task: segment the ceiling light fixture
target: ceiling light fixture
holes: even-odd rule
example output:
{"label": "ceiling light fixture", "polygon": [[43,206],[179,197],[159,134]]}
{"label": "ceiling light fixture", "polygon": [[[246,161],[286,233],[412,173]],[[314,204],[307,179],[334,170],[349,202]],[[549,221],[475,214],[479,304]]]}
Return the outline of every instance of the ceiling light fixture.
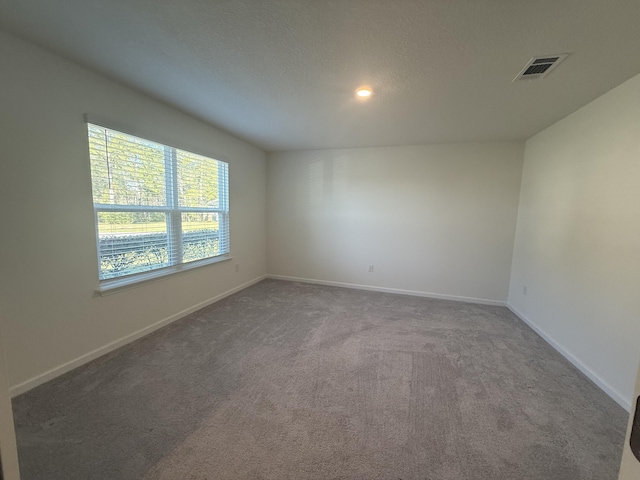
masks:
{"label": "ceiling light fixture", "polygon": [[357,98],[361,99],[365,99],[369,98],[372,94],[373,93],[371,88],[367,87],[360,87],[356,90],[355,94]]}

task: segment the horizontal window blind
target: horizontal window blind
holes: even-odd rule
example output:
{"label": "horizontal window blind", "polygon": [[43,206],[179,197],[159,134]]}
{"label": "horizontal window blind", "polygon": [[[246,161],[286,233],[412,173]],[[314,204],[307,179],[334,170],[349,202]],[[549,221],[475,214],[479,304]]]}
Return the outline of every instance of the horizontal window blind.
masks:
{"label": "horizontal window blind", "polygon": [[103,281],[226,255],[229,251],[229,218],[228,163],[88,123],[88,134],[99,265],[99,278]]}

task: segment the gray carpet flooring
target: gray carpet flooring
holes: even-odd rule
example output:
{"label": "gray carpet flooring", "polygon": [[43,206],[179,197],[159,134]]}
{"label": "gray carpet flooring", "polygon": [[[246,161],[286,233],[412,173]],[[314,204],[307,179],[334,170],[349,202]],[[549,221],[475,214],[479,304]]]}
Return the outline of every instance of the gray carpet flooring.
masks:
{"label": "gray carpet flooring", "polygon": [[266,280],[16,398],[14,408],[23,480],[90,479],[196,479],[529,480],[615,480],[628,416],[623,410],[505,308],[270,280]]}

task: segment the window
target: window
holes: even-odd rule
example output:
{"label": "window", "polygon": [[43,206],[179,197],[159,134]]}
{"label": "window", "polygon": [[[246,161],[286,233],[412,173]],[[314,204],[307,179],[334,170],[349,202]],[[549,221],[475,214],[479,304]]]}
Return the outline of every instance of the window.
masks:
{"label": "window", "polygon": [[148,278],[171,272],[217,259],[227,258],[229,250],[228,163],[164,145],[89,123],[88,130],[92,185],[101,286],[115,285]]}

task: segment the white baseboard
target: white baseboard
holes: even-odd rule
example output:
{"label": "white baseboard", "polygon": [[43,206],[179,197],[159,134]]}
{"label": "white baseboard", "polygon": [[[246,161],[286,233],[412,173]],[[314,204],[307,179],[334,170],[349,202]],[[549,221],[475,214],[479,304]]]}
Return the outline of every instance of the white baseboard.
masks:
{"label": "white baseboard", "polygon": [[610,385],[577,358],[570,353],[566,348],[555,341],[537,325],[530,320],[513,306],[507,303],[507,308],[517,316],[521,320],[525,323],[557,351],[577,368],[602,390],[628,412],[631,412],[631,399],[627,398]]}
{"label": "white baseboard", "polygon": [[168,317],[87,353],[75,359],[58,366],[34,377],[11,387],[10,388],[10,395],[14,397],[84,364],[89,362],[118,348],[144,336],[194,312],[248,287],[266,278],[267,274],[256,278],[206,300],[174,314]]}
{"label": "white baseboard", "polygon": [[423,297],[463,302],[497,306],[506,306],[506,301],[501,301],[488,299],[460,296],[418,291],[400,289],[340,282],[311,279],[296,277],[268,274],[267,277],[273,279],[315,284],[363,290],[398,294]]}
{"label": "white baseboard", "polygon": [[248,287],[266,278],[365,290],[465,302],[499,306],[507,306],[512,312],[583,373],[622,407],[627,411],[631,411],[631,401],[617,391],[564,348],[550,337],[539,327],[514,307],[506,302],[494,300],[391,288],[303,278],[277,275],[263,275],[188,308],[103,346],[93,350],[75,359],[65,363],[11,387],[10,394],[14,397],[101,356],[144,336],[194,312]]}

